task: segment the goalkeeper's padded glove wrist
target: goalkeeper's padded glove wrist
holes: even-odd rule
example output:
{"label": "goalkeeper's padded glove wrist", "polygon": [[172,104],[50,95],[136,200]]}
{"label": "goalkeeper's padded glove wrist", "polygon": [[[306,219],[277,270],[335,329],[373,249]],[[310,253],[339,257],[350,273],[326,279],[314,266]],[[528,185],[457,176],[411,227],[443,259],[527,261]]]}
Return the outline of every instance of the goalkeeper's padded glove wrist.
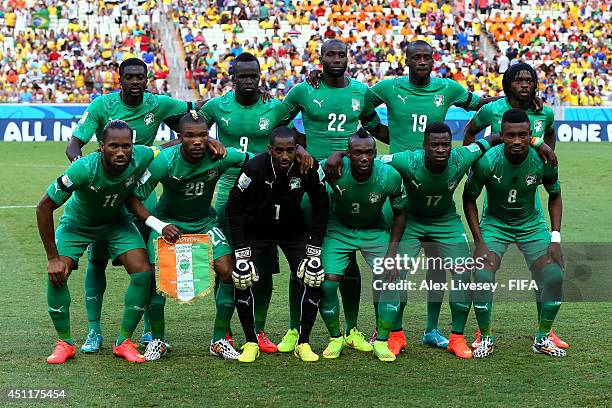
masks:
{"label": "goalkeeper's padded glove wrist", "polygon": [[306,257],[320,257],[321,255],[321,247],[308,244],[307,243],[305,253],[306,251]]}
{"label": "goalkeeper's padded glove wrist", "polygon": [[243,259],[248,261],[251,257],[251,251],[250,247],[242,247],[244,248],[236,249],[234,252],[235,257],[237,261]]}

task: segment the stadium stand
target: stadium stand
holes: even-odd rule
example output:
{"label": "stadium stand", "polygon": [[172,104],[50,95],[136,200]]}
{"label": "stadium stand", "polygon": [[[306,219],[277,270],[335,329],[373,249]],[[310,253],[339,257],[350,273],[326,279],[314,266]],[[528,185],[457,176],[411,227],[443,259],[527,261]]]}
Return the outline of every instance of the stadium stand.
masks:
{"label": "stadium stand", "polygon": [[168,93],[168,86],[165,80],[168,73],[165,58],[153,29],[153,16],[150,10],[155,1],[136,2],[131,0],[120,2],[89,0],[47,0],[43,1],[5,0],[0,3],[0,102],[52,102],[57,103],[72,102],[87,103],[101,94],[119,89],[117,67],[122,60],[134,56],[142,57],[150,67],[151,78],[150,89],[160,93]]}
{"label": "stadium stand", "polygon": [[[58,1],[0,0],[0,102],[86,102],[100,94],[118,89],[116,67],[122,59],[134,55],[143,57],[152,69],[151,90],[168,94],[168,67],[154,28],[160,13],[151,6],[159,3],[178,29],[178,40],[185,51],[187,75],[199,95],[207,99],[225,92],[232,87],[230,73],[231,60],[242,51],[251,51],[260,59],[265,83],[273,95],[280,98],[309,71],[319,64],[318,48],[325,38],[341,38],[349,43],[352,57],[348,72],[355,78],[370,85],[387,76],[405,74],[402,49],[410,40],[426,38],[435,48],[435,75],[452,78],[478,94],[492,96],[502,94],[501,75],[513,62],[526,61],[538,70],[541,96],[552,105],[580,106],[612,104],[610,89],[610,39],[612,28],[609,2],[592,0],[576,2],[561,2],[545,0],[475,0],[443,1],[421,0],[377,0],[370,2],[327,0],[288,1],[220,0],[173,1],[169,0],[62,0]],[[48,30],[35,29],[47,19]]]}

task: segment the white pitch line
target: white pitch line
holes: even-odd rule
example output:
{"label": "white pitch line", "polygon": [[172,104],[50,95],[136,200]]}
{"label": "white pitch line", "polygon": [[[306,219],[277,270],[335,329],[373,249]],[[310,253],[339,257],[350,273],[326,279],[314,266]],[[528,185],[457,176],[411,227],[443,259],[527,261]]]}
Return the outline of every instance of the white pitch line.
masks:
{"label": "white pitch line", "polygon": [[10,205],[8,206],[0,206],[0,209],[19,209],[32,208],[36,208],[36,205]]}

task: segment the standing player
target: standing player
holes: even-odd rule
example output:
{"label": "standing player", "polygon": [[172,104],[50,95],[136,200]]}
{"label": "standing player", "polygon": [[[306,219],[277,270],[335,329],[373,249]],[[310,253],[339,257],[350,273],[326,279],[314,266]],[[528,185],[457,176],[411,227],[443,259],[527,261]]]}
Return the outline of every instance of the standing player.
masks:
{"label": "standing player", "polygon": [[507,111],[514,108],[524,110],[528,115],[534,137],[543,137],[546,144],[554,149],[556,141],[556,136],[554,128],[554,112],[549,106],[545,106],[539,111],[533,108],[538,86],[538,79],[535,70],[529,65],[525,63],[519,63],[512,66],[503,74],[502,84],[505,97],[482,107],[470,121],[464,130],[464,145],[471,143],[480,131],[490,126],[492,133],[499,133],[501,129],[502,116]]}
{"label": "standing player", "polygon": [[[476,245],[475,258],[486,258],[485,268],[476,270],[474,277],[476,283],[493,283],[502,258],[509,244],[514,242],[522,252],[538,287],[536,297],[541,306],[538,321],[539,325],[533,346],[533,352],[562,357],[566,355],[565,350],[555,345],[550,335],[550,331],[561,304],[563,272],[564,263],[560,243],[560,232],[562,213],[562,200],[557,168],[546,164],[528,147],[532,134],[528,115],[522,109],[512,109],[504,113],[502,118],[501,135],[505,145],[493,148],[474,165],[463,194],[464,212]],[[483,291],[475,295],[474,304],[481,336],[479,347],[474,352],[474,357],[486,357],[493,352],[493,338],[490,334],[492,299],[492,291]],[[536,206],[538,184],[543,184],[549,195],[548,205],[550,216],[552,233],[548,230],[542,209]],[[476,200],[484,186],[487,190],[486,203],[483,217],[479,225]]]}
{"label": "standing player", "polygon": [[[554,111],[548,106],[544,106],[542,110],[537,110],[532,107],[537,96],[538,83],[537,74],[531,66],[525,63],[519,63],[512,66],[504,73],[502,81],[505,97],[482,107],[466,126],[464,134],[464,144],[469,144],[482,129],[491,126],[491,133],[499,133],[501,129],[502,116],[507,111],[514,108],[524,110],[529,118],[533,136],[543,138],[546,144],[555,149],[556,137],[554,126]],[[570,346],[551,330],[550,336],[558,347],[566,349]],[[473,345],[474,349],[478,346],[480,339],[480,332],[478,332],[477,338]],[[537,301],[537,315],[541,314],[541,303]],[[538,209],[543,210],[538,197],[535,204]]]}
{"label": "standing player", "polygon": [[[423,148],[424,132],[428,123],[443,122],[451,106],[457,106],[467,110],[477,110],[483,105],[498,98],[482,98],[470,92],[452,79],[432,77],[433,61],[433,49],[426,41],[418,40],[409,44],[406,48],[406,63],[409,69],[409,76],[385,79],[374,85],[371,89],[375,95],[374,105],[387,104],[388,126],[380,125],[373,133],[376,138],[389,145],[390,154],[412,150],[417,150]],[[431,291],[427,305],[427,323],[421,342],[445,348],[449,341],[438,331],[438,321],[442,302],[435,300],[441,298],[444,293]],[[406,339],[402,324],[405,302],[402,298],[399,313],[389,340],[390,348],[395,349],[402,349],[406,347]],[[427,270],[427,280],[438,282],[445,280],[445,272],[441,270]],[[335,157],[328,163],[332,169],[337,166],[339,157]],[[385,219],[390,220],[390,210],[385,206]],[[315,83],[317,75],[314,71],[308,78]],[[426,249],[426,256],[436,256],[436,254]]]}
{"label": "standing player", "polygon": [[[320,297],[320,286],[324,273],[321,267],[321,247],[328,219],[329,207],[323,172],[317,163],[305,174],[301,173],[295,157],[297,147],[295,132],[285,126],[272,131],[268,152],[256,156],[243,167],[235,187],[231,190],[227,206],[227,216],[236,258],[236,304],[247,338],[239,361],[252,362],[258,357],[259,351],[253,319],[256,296],[262,291],[257,289],[264,275],[271,273],[263,259],[272,247],[280,246],[288,260],[293,280],[300,282],[298,340],[293,354],[303,361],[317,361],[320,357],[312,352],[309,342],[310,332],[316,318]],[[307,229],[301,204],[304,193],[308,194],[314,212],[311,227]],[[251,273],[256,273],[259,278],[248,287],[249,275],[245,276],[242,265],[252,265]]]}
{"label": "standing player", "polygon": [[[227,150],[227,157],[215,160],[207,148],[208,130],[205,120],[194,111],[181,117],[179,124],[181,144],[166,149],[150,164],[146,178],[129,201],[128,205],[140,221],[155,225],[149,237],[148,247],[150,263],[155,264],[156,243],[157,237],[162,234],[173,243],[181,233],[209,234],[213,248],[214,270],[220,278],[220,284],[216,296],[216,316],[210,348],[210,354],[230,359],[236,359],[238,354],[225,338],[233,312],[233,290],[231,274],[233,266],[232,251],[217,222],[217,216],[211,205],[212,197],[218,180],[227,169],[239,167],[247,160],[247,154],[231,148]],[[151,295],[148,307],[150,311],[153,342],[148,345],[145,357],[156,348],[156,344],[164,341],[164,311],[165,297],[155,293]],[[163,190],[152,216],[139,200],[145,200],[155,189],[158,183],[163,184]],[[161,357],[163,353],[151,357]]]}
{"label": "standing player", "polygon": [[[291,117],[288,110],[281,101],[275,99],[264,102],[258,90],[261,72],[258,60],[251,53],[241,53],[234,61],[232,78],[234,85],[234,90],[208,101],[200,111],[210,128],[216,122],[218,138],[224,145],[238,149],[243,152],[258,154],[266,151],[271,133],[273,129],[290,121]],[[258,335],[258,341],[261,351],[271,353],[278,351],[277,347],[268,337],[265,332],[265,322],[273,288],[272,273],[262,276],[257,291],[255,310],[255,324]],[[229,192],[235,183],[239,169],[230,169],[220,177],[215,207],[220,224],[227,236],[228,233],[225,218],[225,207]],[[293,327],[297,327],[299,314],[301,288],[300,283],[291,278],[289,287],[290,314]],[[312,157],[300,146],[296,153],[303,172],[312,165]],[[277,262],[278,255],[276,247],[270,247],[268,255],[263,258],[271,260],[266,267],[269,271]]]}
{"label": "standing player", "polygon": [[[100,151],[77,160],[50,186],[37,207],[38,228],[47,254],[49,275],[47,291],[48,309],[59,337],[53,352],[46,361],[52,364],[60,364],[75,356],[75,348],[70,329],[70,294],[67,284],[68,277],[89,244],[98,243],[107,248],[112,259],[121,261],[130,276],[130,280],[125,297],[125,305],[119,335],[113,349],[114,354],[132,362],[145,362],[144,358],[130,339],[145,309],[149,295],[150,283],[152,279],[152,269],[147,259],[144,242],[126,210],[124,202],[132,191],[159,149],[132,145],[133,131],[125,121],[113,120],[106,125],[100,138]],[[67,201],[67,205],[54,236],[53,212]]]}
{"label": "standing player", "polygon": [[[400,152],[390,155],[382,156],[381,160],[395,168],[402,176],[408,197],[408,203],[406,207],[407,219],[406,229],[401,241],[400,251],[413,259],[418,255],[422,243],[429,242],[436,246],[438,255],[443,259],[453,259],[456,266],[455,270],[451,270],[452,279],[458,282],[469,282],[471,270],[465,268],[465,261],[471,258],[467,238],[461,219],[456,211],[453,196],[455,190],[468,170],[490,147],[502,143],[499,135],[493,135],[464,147],[452,149],[452,134],[450,128],[443,122],[427,124],[422,150]],[[463,335],[471,303],[471,293],[454,289],[450,294],[450,305],[452,320],[452,331],[449,342],[448,351],[461,358],[472,358],[472,353]],[[544,144],[537,148],[554,160],[554,155],[549,147]],[[399,355],[401,349],[399,341],[388,345],[395,355]],[[456,283],[455,288],[461,287]]]}
{"label": "standing player", "polygon": [[[160,122],[188,113],[191,103],[181,101],[165,96],[152,94],[145,91],[147,84],[147,65],[139,58],[129,58],[121,63],[119,69],[121,92],[104,95],[91,102],[74,131],[66,150],[69,160],[73,161],[81,157],[81,149],[95,134],[99,141],[105,125],[112,119],[125,120],[133,130],[135,145],[153,146]],[[88,338],[81,348],[83,352],[97,352],[102,344],[100,318],[106,284],[105,270],[109,258],[108,249],[95,244],[88,250],[88,263],[85,279],[85,300],[88,318]],[[150,338],[150,330],[146,311],[144,322],[144,334],[141,340],[146,343]],[[153,193],[144,204],[151,210],[155,207],[156,197]],[[148,234],[148,228],[137,224],[146,241]],[[217,146],[214,150],[221,149]]]}
{"label": "standing player", "polygon": [[[302,112],[305,134],[298,142],[307,148],[310,154],[318,161],[325,159],[335,152],[346,152],[349,138],[358,131],[360,123],[369,131],[377,134],[380,123],[372,103],[374,96],[367,86],[345,76],[348,62],[347,46],[341,40],[327,40],[321,47],[321,59],[323,71],[321,80],[317,88],[304,82],[292,88],[283,101],[291,111],[292,115]],[[371,351],[372,347],[364,338],[363,334],[357,330],[357,321],[360,301],[361,281],[356,259],[352,256],[345,277],[340,286],[346,322],[347,345],[360,351]],[[291,330],[285,335],[286,345],[295,346],[297,339],[297,331]],[[286,351],[291,351],[293,347],[289,347]]]}
{"label": "standing player", "polygon": [[[371,268],[383,258],[395,258],[406,223],[405,213],[406,195],[400,174],[394,169],[378,160],[374,160],[376,155],[376,142],[371,136],[363,137],[355,135],[349,139],[348,157],[343,158],[344,171],[339,179],[330,182],[333,193],[333,206],[324,242],[322,256],[325,279],[322,286],[321,314],[330,334],[329,344],[323,353],[323,358],[338,358],[345,344],[350,343],[347,336],[343,339],[339,325],[339,304],[337,292],[351,255],[360,250]],[[395,361],[396,355],[389,350],[387,340],[399,307],[399,299],[396,292],[383,291],[378,302],[377,338],[373,345],[374,354],[382,361]],[[382,207],[389,198],[394,215],[390,234],[383,217]]]}

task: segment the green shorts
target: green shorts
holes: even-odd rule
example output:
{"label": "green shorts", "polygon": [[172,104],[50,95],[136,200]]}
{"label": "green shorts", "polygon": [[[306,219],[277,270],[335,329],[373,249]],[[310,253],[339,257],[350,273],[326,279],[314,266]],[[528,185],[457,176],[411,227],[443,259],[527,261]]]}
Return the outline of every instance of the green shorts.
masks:
{"label": "green shorts", "polygon": [[322,263],[326,274],[331,274],[344,276],[345,270],[349,263],[350,256],[360,249],[366,261],[372,268],[380,262],[375,260],[384,258],[387,252],[390,239],[390,234],[387,230],[369,229],[351,229],[342,225],[335,221],[330,220],[322,248]]}
{"label": "green shorts", "polygon": [[510,243],[516,243],[518,248],[523,254],[527,263],[530,267],[540,257],[546,255],[550,243],[551,235],[547,225],[545,221],[518,226],[510,226],[499,220],[494,217],[488,216],[481,221],[480,226],[483,239],[489,250],[497,254],[501,259],[505,253]]}
{"label": "green shorts", "polygon": [[465,259],[470,257],[470,250],[467,236],[459,216],[445,219],[432,218],[428,219],[424,218],[415,218],[408,216],[406,228],[400,244],[399,251],[400,255],[406,255],[412,258],[417,256],[420,250],[422,243],[426,242],[430,245],[435,245],[438,254],[445,258],[449,257],[454,259],[459,258]]}
{"label": "green shorts", "polygon": [[[188,223],[180,222],[161,217],[160,220],[173,224],[179,228],[182,233],[187,234],[209,234],[213,248],[213,259],[215,260],[223,256],[234,254],[230,246],[215,217],[209,217],[195,223]],[[151,230],[147,246],[149,258],[149,262],[153,264],[157,263],[156,256],[157,238],[160,234],[155,231]]]}
{"label": "green shorts", "polygon": [[107,255],[114,261],[122,254],[133,249],[144,249],[145,245],[141,235],[133,223],[130,218],[123,218],[114,223],[101,226],[88,228],[84,227],[79,227],[71,223],[61,223],[55,232],[55,239],[59,255],[69,257],[77,263],[89,245],[105,249]]}
{"label": "green shorts", "polygon": [[[96,243],[90,246],[88,252],[88,261],[96,263],[106,263],[109,258],[109,251],[105,246]],[[137,228],[143,238],[143,242],[146,242],[149,236],[150,228],[138,220],[130,214],[131,217],[134,224]],[[151,213],[153,213],[156,207],[157,201],[157,197],[154,190],[147,199],[143,203],[144,207]],[[117,265],[114,261],[113,264]]]}

